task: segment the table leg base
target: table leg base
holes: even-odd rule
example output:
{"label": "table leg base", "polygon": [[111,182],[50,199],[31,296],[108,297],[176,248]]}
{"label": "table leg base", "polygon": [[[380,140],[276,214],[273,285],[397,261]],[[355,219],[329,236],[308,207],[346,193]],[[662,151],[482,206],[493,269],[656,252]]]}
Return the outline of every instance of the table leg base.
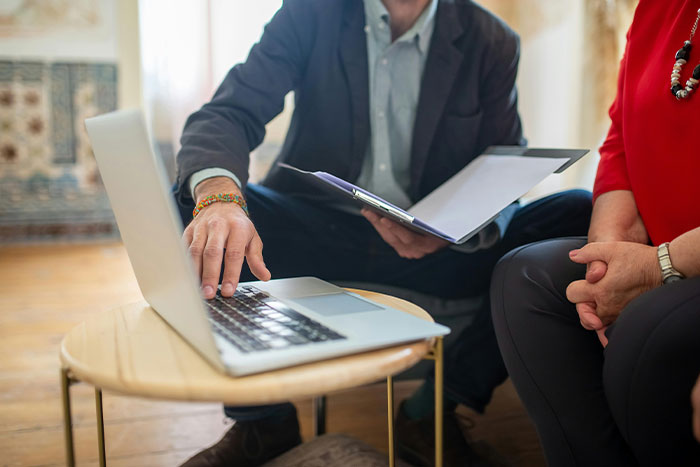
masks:
{"label": "table leg base", "polygon": [[72,424],[70,393],[70,386],[74,382],[70,377],[67,369],[61,369],[60,376],[62,401],[64,437],[66,456],[66,465],[69,467],[74,467],[75,463],[74,446]]}
{"label": "table leg base", "polygon": [[[436,337],[434,346],[430,354],[426,355],[424,359],[435,360],[434,368],[435,416],[435,467],[443,467],[443,415],[444,401],[443,397],[444,391],[444,358],[443,337]],[[393,379],[390,375],[387,379],[387,395],[388,431],[389,467],[395,467],[395,455],[394,410]]]}
{"label": "table leg base", "polygon": [[[61,369],[60,376],[62,403],[63,419],[64,437],[66,456],[66,466],[71,467],[75,467],[75,458],[73,428],[70,393],[70,386],[80,381],[71,377],[68,369]],[[100,388],[95,388],[95,399],[96,405],[98,453],[100,467],[106,467],[106,455],[104,429],[104,421],[102,397],[102,392]]]}
{"label": "table leg base", "polygon": [[100,467],[106,467],[106,451],[105,446],[104,423],[103,413],[102,392],[100,388],[95,388],[96,415],[97,417],[98,446],[99,463]]}
{"label": "table leg base", "polygon": [[326,433],[326,404],[327,400],[325,395],[321,395],[312,399],[312,420],[313,426],[312,430],[314,434],[314,438],[320,436]]}
{"label": "table leg base", "polygon": [[433,353],[435,358],[434,372],[435,388],[434,387],[435,395],[435,467],[442,467],[443,463],[443,416],[444,402],[443,398],[444,392],[444,364],[443,341],[442,337],[437,337]]}
{"label": "table leg base", "polygon": [[388,425],[388,439],[389,461],[389,467],[395,467],[395,448],[394,411],[394,390],[393,379],[390,375],[387,379],[387,403]]}

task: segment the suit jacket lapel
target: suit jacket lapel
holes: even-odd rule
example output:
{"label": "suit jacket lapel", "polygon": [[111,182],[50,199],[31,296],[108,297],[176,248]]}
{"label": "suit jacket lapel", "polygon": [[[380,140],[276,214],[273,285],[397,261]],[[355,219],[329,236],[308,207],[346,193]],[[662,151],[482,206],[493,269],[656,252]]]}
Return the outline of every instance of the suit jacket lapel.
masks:
{"label": "suit jacket lapel", "polygon": [[366,42],[364,6],[362,0],[346,0],[343,23],[340,35],[340,59],[350,92],[350,96],[352,112],[352,123],[353,143],[349,179],[356,180],[360,173],[367,148],[367,141],[370,129],[369,116],[369,95],[367,47]]}
{"label": "suit jacket lapel", "polygon": [[440,1],[437,12],[435,27],[424,70],[414,126],[411,159],[411,196],[415,202],[419,195],[419,186],[427,159],[429,150],[438,124],[443,114],[444,108],[463,58],[461,50],[454,46],[454,41],[462,35],[463,30],[452,2]]}

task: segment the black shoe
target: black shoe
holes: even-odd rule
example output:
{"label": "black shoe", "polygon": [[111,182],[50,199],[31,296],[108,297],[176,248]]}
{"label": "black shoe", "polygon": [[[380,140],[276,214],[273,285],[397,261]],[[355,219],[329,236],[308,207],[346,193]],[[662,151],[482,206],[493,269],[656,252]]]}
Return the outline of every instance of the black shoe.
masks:
{"label": "black shoe", "polygon": [[[395,424],[397,455],[405,461],[420,467],[433,467],[435,463],[435,435],[434,431],[435,423],[434,413],[424,418],[416,420],[409,419],[404,409],[404,401],[399,408]],[[493,465],[479,456],[465,438],[459,423],[457,413],[450,411],[443,414],[443,467],[488,467]]]}
{"label": "black shoe", "polygon": [[185,462],[181,467],[252,467],[260,465],[276,457],[300,444],[301,440],[296,411],[282,420],[269,421],[265,420],[244,422],[236,422],[230,430],[224,434],[221,440],[214,445],[198,453]]}

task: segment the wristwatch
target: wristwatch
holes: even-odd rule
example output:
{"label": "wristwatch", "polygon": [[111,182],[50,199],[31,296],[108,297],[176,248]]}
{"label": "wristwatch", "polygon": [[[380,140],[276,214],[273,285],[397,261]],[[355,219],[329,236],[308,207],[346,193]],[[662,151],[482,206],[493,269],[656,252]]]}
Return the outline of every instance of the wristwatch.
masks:
{"label": "wristwatch", "polygon": [[662,275],[662,280],[664,284],[674,282],[685,278],[682,274],[673,267],[668,249],[669,243],[667,242],[658,246],[657,250],[657,254]]}

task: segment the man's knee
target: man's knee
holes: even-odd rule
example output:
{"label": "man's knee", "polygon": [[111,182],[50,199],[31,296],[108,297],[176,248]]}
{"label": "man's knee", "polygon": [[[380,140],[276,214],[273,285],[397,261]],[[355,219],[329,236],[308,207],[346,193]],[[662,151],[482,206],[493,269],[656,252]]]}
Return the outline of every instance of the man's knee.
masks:
{"label": "man's knee", "polygon": [[583,234],[588,228],[592,212],[592,195],[589,191],[581,189],[575,189],[562,192],[555,195],[556,199],[556,212],[560,213],[562,217],[568,219],[580,226],[581,232],[578,234]]}
{"label": "man's knee", "polygon": [[562,192],[566,197],[569,202],[576,206],[580,206],[585,209],[586,208],[590,209],[592,206],[592,194],[590,191],[583,189],[573,189]]}

